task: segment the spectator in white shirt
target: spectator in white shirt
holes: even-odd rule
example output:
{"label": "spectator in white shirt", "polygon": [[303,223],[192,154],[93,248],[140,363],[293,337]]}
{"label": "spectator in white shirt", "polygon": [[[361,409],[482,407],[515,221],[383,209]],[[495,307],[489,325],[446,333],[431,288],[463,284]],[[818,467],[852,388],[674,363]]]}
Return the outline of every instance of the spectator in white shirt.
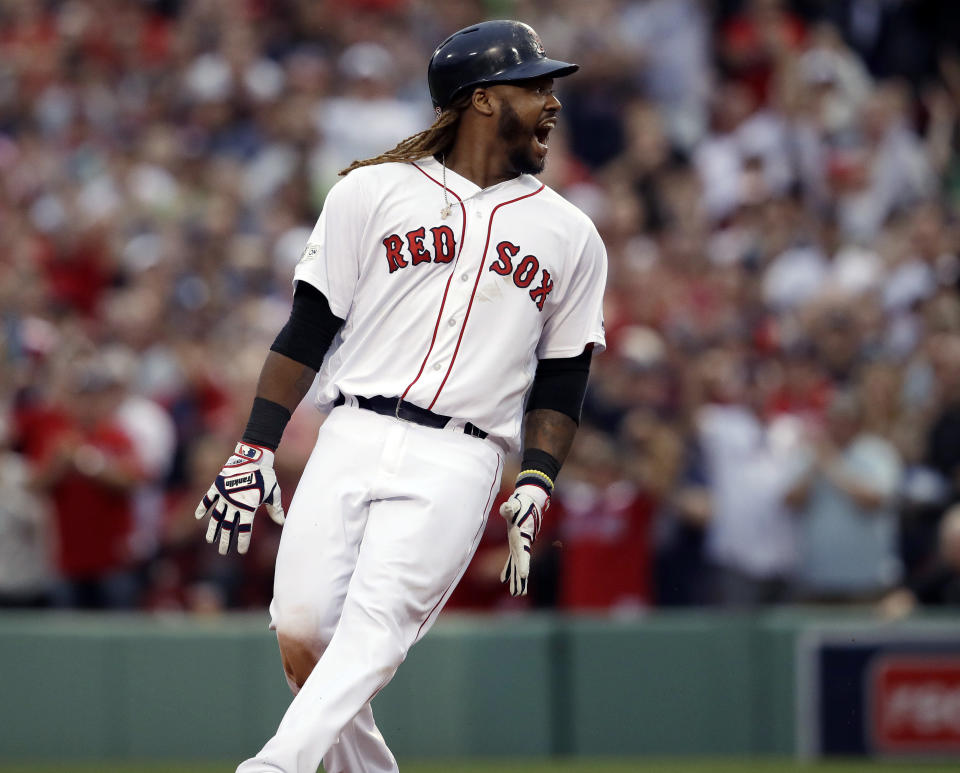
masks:
{"label": "spectator in white shirt", "polygon": [[796,558],[795,518],[785,504],[785,496],[796,474],[795,455],[799,437],[798,418],[780,415],[768,423],[759,410],[763,401],[761,379],[734,356],[724,352],[706,363],[710,369],[725,372],[721,378],[727,382],[725,401],[703,406],[697,417],[697,431],[705,456],[712,511],[706,534],[706,553],[714,566],[712,594],[715,600],[724,605],[749,606],[787,600]]}
{"label": "spectator in white shirt", "polygon": [[21,456],[7,449],[6,436],[6,417],[0,412],[0,608],[18,608],[49,606],[53,577],[49,513],[42,499],[32,492],[28,467]]}

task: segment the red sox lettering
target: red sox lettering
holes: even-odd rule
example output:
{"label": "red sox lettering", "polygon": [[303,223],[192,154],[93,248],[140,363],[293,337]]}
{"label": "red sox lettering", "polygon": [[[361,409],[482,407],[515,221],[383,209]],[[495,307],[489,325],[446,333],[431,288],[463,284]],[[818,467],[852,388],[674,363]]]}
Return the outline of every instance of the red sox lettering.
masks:
{"label": "red sox lettering", "polygon": [[520,247],[508,241],[502,241],[496,247],[498,258],[488,269],[502,276],[507,276],[511,274],[515,285],[520,288],[528,288],[539,271],[541,275],[539,286],[529,292],[530,297],[535,303],[539,311],[543,310],[544,302],[554,286],[549,270],[540,269],[539,261],[534,255],[525,255],[514,269],[513,259],[520,253]]}
{"label": "red sox lettering", "polygon": [[[386,256],[390,274],[402,267],[424,263],[448,263],[453,260],[456,250],[455,235],[450,227],[441,225],[429,229],[432,236],[433,252],[425,246],[426,228],[422,226],[406,233],[405,240],[396,234],[389,234],[382,242],[386,250]],[[410,259],[410,264],[402,252],[406,243],[406,252]]]}
{"label": "red sox lettering", "polygon": [[[396,234],[389,234],[382,242],[385,248],[389,274],[399,269],[426,263],[450,263],[456,253],[456,243],[454,233],[450,227],[441,225],[429,229],[432,236],[433,252],[425,244],[427,229],[423,226],[407,232],[403,238]],[[517,288],[526,289],[530,286],[539,272],[540,278],[539,285],[529,291],[529,295],[539,311],[543,311],[545,300],[553,289],[554,283],[548,270],[540,268],[538,257],[526,254],[515,266],[513,260],[521,251],[520,247],[508,241],[502,241],[495,247],[498,257],[488,269],[502,276],[511,276]]]}

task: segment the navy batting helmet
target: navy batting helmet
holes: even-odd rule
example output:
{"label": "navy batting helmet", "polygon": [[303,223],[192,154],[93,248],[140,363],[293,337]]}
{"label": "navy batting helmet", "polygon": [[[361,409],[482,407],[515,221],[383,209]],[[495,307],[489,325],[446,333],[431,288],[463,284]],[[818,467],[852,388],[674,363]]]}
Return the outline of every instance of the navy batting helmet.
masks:
{"label": "navy batting helmet", "polygon": [[442,42],[431,57],[428,68],[428,84],[435,108],[445,108],[466,89],[482,85],[517,81],[546,76],[561,77],[571,74],[579,69],[579,65],[547,58],[540,38],[530,26],[518,21],[499,20],[483,22],[460,30]]}

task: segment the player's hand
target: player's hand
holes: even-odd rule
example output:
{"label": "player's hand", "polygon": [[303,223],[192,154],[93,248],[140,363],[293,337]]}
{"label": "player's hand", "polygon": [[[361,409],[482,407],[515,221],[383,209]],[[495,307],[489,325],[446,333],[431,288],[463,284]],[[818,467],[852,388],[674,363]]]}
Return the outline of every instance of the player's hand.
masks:
{"label": "player's hand", "polygon": [[278,524],[283,524],[284,518],[280,492],[273,467],[274,453],[268,449],[238,442],[233,455],[228,460],[196,510],[195,515],[199,521],[209,512],[211,516],[206,533],[206,541],[211,544],[219,538],[219,553],[225,555],[228,550],[232,534],[237,533],[237,551],[242,554],[247,552],[251,538],[254,514],[262,503],[270,518]]}
{"label": "player's hand", "polygon": [[549,497],[544,489],[538,486],[526,484],[517,487],[512,495],[500,507],[500,514],[508,522],[507,532],[509,547],[509,555],[500,576],[501,582],[508,583],[511,595],[516,597],[526,595],[532,545],[540,529],[542,517],[549,505]]}

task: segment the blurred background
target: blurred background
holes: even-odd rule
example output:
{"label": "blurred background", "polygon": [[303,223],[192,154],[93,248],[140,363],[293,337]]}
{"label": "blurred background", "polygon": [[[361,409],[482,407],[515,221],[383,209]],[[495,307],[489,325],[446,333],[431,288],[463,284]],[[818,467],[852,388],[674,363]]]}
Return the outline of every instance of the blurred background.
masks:
{"label": "blurred background", "polygon": [[[595,359],[581,428],[535,551],[530,598],[513,601],[496,580],[506,551],[501,519],[494,519],[440,626],[440,640],[459,625],[452,612],[500,613],[493,626],[530,607],[548,640],[588,619],[638,636],[674,621],[757,640],[757,626],[794,626],[784,650],[783,726],[732,751],[830,751],[813,686],[794,693],[794,670],[820,674],[828,656],[799,642],[809,614],[885,632],[922,629],[925,609],[947,611],[920,649],[952,705],[960,705],[960,629],[949,624],[960,590],[960,3],[933,0],[0,0],[0,608],[136,611],[227,630],[237,610],[254,611],[263,628],[280,528],[260,517],[249,555],[221,557],[205,543],[192,511],[243,429],[264,354],[289,313],[292,270],[339,170],[427,126],[432,118],[425,76],[428,55],[447,34],[482,18],[519,18],[537,28],[550,55],[582,64],[577,76],[557,83],[564,108],[542,179],[592,216],[608,248],[607,353]],[[306,400],[287,429],[276,463],[285,497],[291,496],[322,418]],[[931,735],[899,741],[939,754],[960,752],[960,712],[946,710]],[[919,677],[900,661],[878,674],[874,653],[863,656],[873,695]],[[545,750],[564,750],[567,715],[552,718]],[[884,735],[845,751],[903,750]],[[15,640],[27,618],[3,616]],[[544,649],[548,670],[564,660]]]}

